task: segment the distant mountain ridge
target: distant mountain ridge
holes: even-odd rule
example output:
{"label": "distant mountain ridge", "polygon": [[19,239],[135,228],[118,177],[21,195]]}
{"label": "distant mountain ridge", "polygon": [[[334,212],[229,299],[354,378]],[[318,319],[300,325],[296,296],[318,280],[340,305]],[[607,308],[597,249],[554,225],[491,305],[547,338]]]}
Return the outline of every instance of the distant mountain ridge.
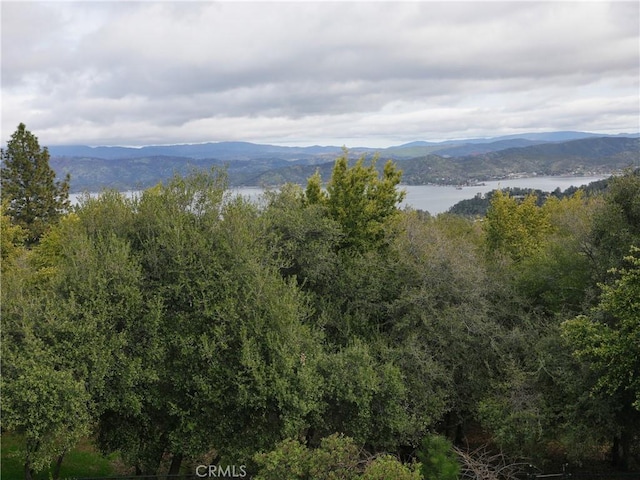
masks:
{"label": "distant mountain ridge", "polygon": [[260,156],[271,156],[275,155],[284,158],[295,158],[325,154],[332,154],[340,152],[342,148],[330,146],[291,147],[249,143],[251,142],[219,142],[213,143],[132,147],[106,146],[91,147],[79,145],[61,146],[53,146],[49,148],[50,154],[54,156],[79,157],[109,159],[136,158],[160,156],[186,157],[196,159],[215,158],[223,160],[241,160],[253,158]]}
{"label": "distant mountain ridge", "polygon": [[403,181],[409,184],[439,183],[444,184],[460,184],[528,175],[532,176],[579,175],[607,174],[627,168],[640,166],[640,139],[624,137],[590,137],[566,142],[540,144],[485,153],[452,158],[444,158],[438,155],[429,155],[398,162],[398,166],[403,170]]}
{"label": "distant mountain ridge", "polygon": [[[342,148],[333,146],[291,147],[255,144],[247,142],[221,142],[200,144],[153,146],[137,148],[123,147],[54,146],[49,148],[52,166],[59,176],[70,173],[72,191],[98,191],[104,188],[123,190],[141,189],[165,180],[175,173],[184,174],[194,168],[225,167],[228,173],[230,185],[275,186],[288,182],[302,183],[319,168],[324,181],[328,180],[335,158],[342,153]],[[376,152],[381,157],[381,164],[388,159],[394,160],[403,171],[403,182],[409,184],[447,183],[460,184],[471,181],[505,178],[510,175],[533,174],[552,175],[590,173],[606,173],[637,164],[640,156],[639,135],[619,136],[602,136],[581,132],[552,132],[547,134],[534,134],[486,139],[438,142],[415,142],[383,149],[360,147],[349,149],[350,156],[354,158],[364,155],[370,159]],[[558,138],[574,138],[567,141],[557,141]]]}
{"label": "distant mountain ridge", "polygon": [[[52,156],[78,157],[107,159],[126,158],[136,158],[156,156],[165,156],[184,157],[197,159],[214,158],[225,160],[239,160],[261,156],[277,156],[287,159],[295,159],[326,154],[341,153],[342,146],[322,146],[294,147],[244,142],[208,142],[193,144],[156,145],[138,147],[69,145],[50,146],[49,151]],[[473,146],[485,145],[484,152],[500,150],[514,146],[524,146],[531,144],[565,141],[593,137],[611,137],[622,136],[631,138],[640,136],[640,133],[630,134],[608,135],[585,132],[566,131],[566,132],[532,133],[485,138],[450,140],[439,142],[417,141],[386,148],[350,147],[349,150],[355,152],[377,152],[394,155],[395,153],[417,148],[427,148],[429,153],[436,151],[446,151],[446,155],[457,156],[466,155],[467,153],[457,155],[451,152],[465,146]]]}

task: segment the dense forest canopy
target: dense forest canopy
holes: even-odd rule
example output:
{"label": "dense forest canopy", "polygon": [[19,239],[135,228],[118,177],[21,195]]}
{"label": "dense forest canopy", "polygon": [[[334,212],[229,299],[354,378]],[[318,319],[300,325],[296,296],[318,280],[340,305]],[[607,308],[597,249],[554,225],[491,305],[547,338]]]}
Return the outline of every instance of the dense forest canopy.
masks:
{"label": "dense forest canopy", "polygon": [[472,452],[500,451],[515,462],[524,459],[539,466],[607,460],[624,470],[640,468],[640,304],[640,171],[630,171],[610,179],[604,192],[550,198],[541,204],[533,194],[522,198],[498,191],[480,220],[448,213],[436,216],[401,208],[401,170],[391,161],[380,172],[363,161],[350,165],[345,151],[336,161],[326,192],[317,175],[309,178],[305,189],[292,183],[267,193],[258,204],[230,194],[224,169],[198,170],[147,189],[133,199],[109,189],[48,220],[38,243],[25,242],[24,226],[7,209],[17,194],[3,189],[2,234],[2,432],[22,437],[26,479],[60,461],[82,439],[90,436],[104,453],[115,453],[138,474],[192,472],[200,462],[221,467],[242,464],[255,478],[339,478],[454,479],[487,458]]}

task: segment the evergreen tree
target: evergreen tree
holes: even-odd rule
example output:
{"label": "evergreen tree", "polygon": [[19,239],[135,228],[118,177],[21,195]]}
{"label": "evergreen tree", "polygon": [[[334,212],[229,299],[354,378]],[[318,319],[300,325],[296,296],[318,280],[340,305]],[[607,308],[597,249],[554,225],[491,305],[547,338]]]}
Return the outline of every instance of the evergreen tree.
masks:
{"label": "evergreen tree", "polygon": [[69,208],[69,175],[62,181],[55,182],[55,173],[48,164],[50,156],[47,148],[40,148],[37,138],[21,123],[1,153],[2,163],[0,174],[2,185],[2,199],[7,200],[8,204],[6,211],[13,223],[23,227],[27,233],[26,243],[32,244],[37,242],[49,224],[56,221],[62,212]]}

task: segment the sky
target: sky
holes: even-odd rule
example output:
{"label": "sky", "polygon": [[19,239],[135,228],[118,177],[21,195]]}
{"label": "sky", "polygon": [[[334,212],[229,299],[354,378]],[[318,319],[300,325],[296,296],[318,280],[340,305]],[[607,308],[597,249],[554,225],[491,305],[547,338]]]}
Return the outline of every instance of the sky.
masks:
{"label": "sky", "polygon": [[44,146],[69,144],[138,146],[163,144],[238,141],[296,146],[323,145],[384,147],[408,142],[487,137],[520,133],[573,130],[611,134],[640,132],[640,1],[494,2],[270,1],[172,2],[36,2],[1,1],[1,58],[2,146],[22,121]]}

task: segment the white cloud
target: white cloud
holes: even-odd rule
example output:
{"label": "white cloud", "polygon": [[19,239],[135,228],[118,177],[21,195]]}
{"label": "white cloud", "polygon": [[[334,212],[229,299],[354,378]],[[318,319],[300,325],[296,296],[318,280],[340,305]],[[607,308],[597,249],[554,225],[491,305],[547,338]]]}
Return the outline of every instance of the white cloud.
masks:
{"label": "white cloud", "polygon": [[277,143],[388,144],[401,141],[495,135],[517,131],[566,129],[608,132],[639,130],[640,52],[640,16],[638,2],[606,2],[211,2],[2,3],[2,140],[6,140],[19,121],[24,123],[45,143],[133,144],[236,140]]}

